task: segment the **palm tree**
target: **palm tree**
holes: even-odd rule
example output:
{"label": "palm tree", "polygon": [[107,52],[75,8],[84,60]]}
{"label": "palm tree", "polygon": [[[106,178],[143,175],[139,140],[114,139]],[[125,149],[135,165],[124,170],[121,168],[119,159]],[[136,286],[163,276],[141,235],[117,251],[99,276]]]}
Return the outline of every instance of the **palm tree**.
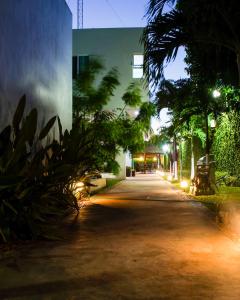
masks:
{"label": "palm tree", "polygon": [[[205,132],[205,152],[207,160],[209,156],[212,142],[209,132],[209,127],[208,123],[209,115],[212,114],[216,117],[227,108],[225,102],[220,99],[217,100],[211,96],[209,90],[206,86],[198,84],[190,79],[183,79],[176,81],[164,80],[160,83],[158,92],[156,94],[155,104],[157,107],[158,114],[163,108],[169,108],[172,115],[172,136],[176,135],[177,132],[181,131],[183,127],[187,124],[190,129],[191,136],[195,135],[202,138],[202,132]],[[192,164],[194,164],[193,151],[192,152],[192,159],[191,157]],[[196,117],[201,117],[198,120],[196,128]],[[192,148],[193,150],[193,143]]]}
{"label": "palm tree", "polygon": [[[184,46],[191,50],[191,45],[196,45],[202,47],[214,46],[218,50],[223,48],[234,53],[238,69],[239,85],[240,83],[240,41],[238,0],[214,0],[210,1],[204,0],[195,1],[183,0],[174,1],[150,0],[148,12],[149,21],[142,38],[145,50],[145,58],[144,67],[149,80],[154,80],[156,84],[162,79],[164,66],[167,63],[175,59],[180,46]],[[169,12],[164,12],[163,8],[165,4],[170,2],[177,3]]]}

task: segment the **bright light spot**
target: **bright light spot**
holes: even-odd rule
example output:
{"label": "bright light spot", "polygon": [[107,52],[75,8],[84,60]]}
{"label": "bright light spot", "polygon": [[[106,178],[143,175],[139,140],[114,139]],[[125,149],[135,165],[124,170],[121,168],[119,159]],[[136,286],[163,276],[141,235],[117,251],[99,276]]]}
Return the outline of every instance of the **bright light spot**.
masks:
{"label": "bright light spot", "polygon": [[168,175],[167,179],[168,181],[172,181],[173,177],[172,175]]}
{"label": "bright light spot", "polygon": [[137,54],[133,56],[133,62],[134,66],[139,66],[143,65],[144,56],[141,54]]}
{"label": "bright light spot", "polygon": [[218,90],[214,90],[213,93],[213,97],[216,98],[220,97],[221,94]]}
{"label": "bright light spot", "polygon": [[158,170],[156,170],[156,174],[160,175],[162,177],[166,174],[162,171]]}
{"label": "bright light spot", "polygon": [[142,156],[140,156],[139,159],[139,161],[144,161],[144,157]]}
{"label": "bright light spot", "polygon": [[155,157],[154,156],[153,161],[157,161],[157,157]]}
{"label": "bright light spot", "polygon": [[143,68],[139,68],[133,67],[132,72],[132,77],[138,79],[143,77]]}
{"label": "bright light spot", "polygon": [[136,118],[139,114],[139,110],[135,110],[134,112],[134,116],[136,116]]}
{"label": "bright light spot", "polygon": [[164,144],[162,147],[164,153],[165,151],[165,153],[169,152],[170,148],[168,144]]}
{"label": "bright light spot", "polygon": [[215,119],[212,119],[210,122],[210,126],[211,128],[215,128],[216,127],[216,123]]}
{"label": "bright light spot", "polygon": [[183,188],[187,188],[188,186],[188,182],[184,181],[181,181],[180,186]]}
{"label": "bright light spot", "polygon": [[72,189],[74,196],[78,198],[80,196],[80,192],[83,191],[84,187],[84,183],[80,181],[78,182],[76,182],[72,184]]}

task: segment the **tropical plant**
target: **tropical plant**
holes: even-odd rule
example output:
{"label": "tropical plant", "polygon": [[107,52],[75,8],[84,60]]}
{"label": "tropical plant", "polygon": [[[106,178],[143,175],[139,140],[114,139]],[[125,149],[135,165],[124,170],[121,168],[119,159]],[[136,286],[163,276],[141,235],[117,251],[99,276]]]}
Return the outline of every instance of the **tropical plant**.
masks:
{"label": "tropical plant", "polygon": [[[181,0],[176,1],[158,0],[149,0],[148,16],[149,22],[144,32],[143,39],[145,50],[145,60],[144,64],[146,72],[150,80],[152,80],[156,83],[163,78],[163,71],[165,64],[176,58],[179,47],[185,46],[191,54],[191,58],[195,58],[199,63],[203,64],[202,70],[206,65],[206,60],[199,59],[199,49],[204,49],[205,54],[204,58],[211,57],[208,61],[214,61],[218,56],[222,60],[231,55],[231,53],[235,55],[235,62],[238,72],[238,83],[240,79],[240,49],[239,24],[238,1],[234,0],[229,1],[223,0],[215,0],[210,2],[206,0],[195,1]],[[171,3],[176,5],[166,12],[163,8],[165,4]],[[224,49],[221,56],[218,54]],[[222,62],[220,61],[220,67]]]}
{"label": "tropical plant", "polygon": [[[79,182],[85,185],[90,185],[89,178],[92,172],[98,165],[98,160],[96,157],[97,146],[94,139],[96,131],[92,132],[92,128],[86,125],[84,121],[79,120],[80,126],[69,131],[68,130],[62,131],[62,126],[59,118],[55,117],[50,119],[39,133],[37,129],[37,110],[33,109],[26,115],[24,114],[27,97],[23,96],[20,101],[13,118],[12,125],[7,126],[0,134],[0,237],[2,241],[7,241],[13,239],[33,239],[41,237],[49,238],[52,234],[50,225],[61,220],[63,216],[75,210],[79,210],[78,200],[73,187]],[[59,131],[59,138],[49,143],[48,136],[57,119],[58,123]]]}
{"label": "tropical plant", "polygon": [[[73,101],[74,118],[73,127],[75,131],[84,122],[84,126],[90,130],[88,134],[94,141],[92,154],[95,159],[95,167],[100,171],[105,171],[117,173],[119,170],[119,166],[115,159],[120,150],[134,152],[144,147],[144,134],[150,130],[150,122],[151,116],[154,112],[154,108],[152,104],[148,103],[142,103],[141,90],[140,86],[137,82],[130,83],[122,97],[122,107],[109,111],[104,108],[109,102],[113,94],[115,89],[119,83],[118,78],[118,73],[116,69],[112,69],[102,77],[100,75],[104,69],[102,64],[96,60],[92,60],[89,64],[80,74],[74,84],[74,88],[73,92],[74,96]],[[137,117],[130,116],[127,110],[138,107],[140,112]]]}

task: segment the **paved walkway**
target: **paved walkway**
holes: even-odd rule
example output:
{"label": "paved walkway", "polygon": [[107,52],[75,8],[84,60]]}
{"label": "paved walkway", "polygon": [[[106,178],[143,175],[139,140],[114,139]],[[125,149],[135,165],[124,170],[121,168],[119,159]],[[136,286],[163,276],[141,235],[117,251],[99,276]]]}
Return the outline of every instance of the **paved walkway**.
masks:
{"label": "paved walkway", "polygon": [[0,263],[0,299],[53,300],[93,300],[134,300],[183,299],[199,300],[214,299],[221,300],[240,299],[240,245],[233,242],[218,229],[212,220],[208,210],[185,197],[182,193],[175,190],[166,182],[162,181],[155,175],[141,175],[120,183],[107,193],[93,197],[92,204],[81,210],[80,219],[74,220],[74,225],[70,226],[67,240],[63,242],[49,242],[26,245],[13,252],[10,257],[2,257]]}

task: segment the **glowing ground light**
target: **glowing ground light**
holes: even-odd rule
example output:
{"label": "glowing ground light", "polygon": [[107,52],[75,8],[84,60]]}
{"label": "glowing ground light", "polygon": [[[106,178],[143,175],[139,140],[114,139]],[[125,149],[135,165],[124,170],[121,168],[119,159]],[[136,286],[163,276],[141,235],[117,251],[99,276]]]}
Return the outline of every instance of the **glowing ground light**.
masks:
{"label": "glowing ground light", "polygon": [[156,170],[156,174],[160,175],[162,177],[166,174],[162,171],[158,170]]}
{"label": "glowing ground light", "polygon": [[167,179],[168,181],[172,181],[173,178],[172,175],[168,175]]}
{"label": "glowing ground light", "polygon": [[184,181],[181,181],[180,186],[183,188],[187,188],[188,186],[188,182]]}

